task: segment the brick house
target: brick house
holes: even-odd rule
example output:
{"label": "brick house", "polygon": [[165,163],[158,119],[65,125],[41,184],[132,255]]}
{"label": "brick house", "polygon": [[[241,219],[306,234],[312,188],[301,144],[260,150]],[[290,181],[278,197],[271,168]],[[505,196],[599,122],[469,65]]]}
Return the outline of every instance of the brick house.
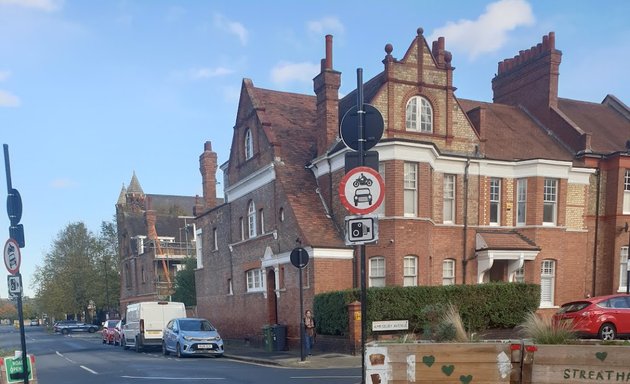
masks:
{"label": "brick house", "polygon": [[[558,98],[558,83],[561,52],[555,48],[555,34],[545,36],[540,44],[500,63],[497,76],[492,80],[493,103],[456,98],[451,53],[446,51],[443,37],[429,45],[420,29],[400,59],[393,57],[394,47],[386,44],[383,71],[363,84],[364,101],[378,108],[386,124],[382,140],[372,149],[379,152],[379,172],[385,182],[385,200],[378,210],[379,242],[366,246],[367,286],[473,284],[495,281],[541,283],[541,310],[551,310],[563,302],[588,295],[616,292],[625,282],[628,236],[623,223],[630,221],[630,159],[623,143],[630,137],[630,110],[610,94],[599,104]],[[356,249],[345,245],[344,219],[348,214],[338,198],[338,185],[344,174],[345,153],[349,151],[338,137],[339,124],[346,111],[356,104],[357,90],[339,99],[341,73],[333,68],[332,36],[328,36],[320,73],[314,78],[314,96],[256,88],[250,79],[243,80],[229,160],[222,165],[225,203],[215,205],[217,160],[208,141],[200,158],[205,204],[196,211],[198,268],[196,272],[198,313],[211,319],[227,338],[258,337],[264,324],[287,324],[289,340],[299,338],[299,305],[298,270],[290,264],[290,251],[299,245],[307,250],[311,261],[305,269],[304,298],[308,309],[316,293],[359,287],[359,268]]]}
{"label": "brick house", "polygon": [[145,194],[134,172],[128,187],[123,186],[116,205],[116,216],[121,272],[120,313],[124,314],[128,304],[143,301],[168,300],[173,292],[175,275],[183,266],[183,261],[187,256],[194,257],[196,249],[194,239],[195,232],[193,210],[199,198],[184,196]]}

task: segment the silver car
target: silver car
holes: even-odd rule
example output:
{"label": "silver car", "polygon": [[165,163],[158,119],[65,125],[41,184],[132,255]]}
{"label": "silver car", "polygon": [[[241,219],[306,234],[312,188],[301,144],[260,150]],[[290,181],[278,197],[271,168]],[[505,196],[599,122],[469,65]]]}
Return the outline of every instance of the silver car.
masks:
{"label": "silver car", "polygon": [[223,356],[224,350],[224,346],[223,341],[220,335],[213,325],[208,320],[201,318],[177,318],[168,322],[163,332],[162,347],[163,354],[167,355],[172,352],[179,357],[194,355],[212,355],[218,357]]}

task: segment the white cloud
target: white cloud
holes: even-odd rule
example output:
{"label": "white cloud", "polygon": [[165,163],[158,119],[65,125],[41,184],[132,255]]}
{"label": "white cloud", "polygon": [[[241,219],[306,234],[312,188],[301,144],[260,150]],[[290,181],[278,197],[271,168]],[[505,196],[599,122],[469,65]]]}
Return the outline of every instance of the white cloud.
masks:
{"label": "white cloud", "polygon": [[55,189],[66,189],[75,187],[78,184],[74,181],[69,179],[64,178],[60,178],[51,181],[50,186]]}
{"label": "white cloud", "polygon": [[295,82],[306,83],[311,82],[314,77],[319,73],[320,65],[307,62],[300,63],[280,62],[271,71],[271,77],[273,82],[282,84],[297,81]]}
{"label": "white cloud", "polygon": [[0,5],[4,5],[19,6],[25,8],[33,9],[48,12],[53,12],[61,8],[63,4],[63,0],[0,0]]}
{"label": "white cloud", "polygon": [[8,79],[10,75],[10,72],[8,71],[0,71],[0,82],[4,81]]}
{"label": "white cloud", "polygon": [[434,41],[441,36],[445,37],[447,46],[453,49],[451,50],[465,52],[472,60],[481,54],[497,51],[506,43],[508,32],[520,26],[532,25],[535,21],[531,6],[526,0],[501,0],[488,5],[484,14],[480,15],[477,20],[460,20],[456,22],[450,22],[434,31],[428,39],[429,42]]}
{"label": "white cloud", "polygon": [[325,17],[318,20],[310,21],[306,24],[309,32],[314,33],[318,35],[326,34],[339,33],[343,33],[345,29],[343,24],[335,17]]}
{"label": "white cloud", "polygon": [[243,45],[247,45],[248,35],[248,31],[241,23],[232,21],[228,19],[224,16],[220,14],[214,14],[214,26],[224,31],[237,36]]}
{"label": "white cloud", "polygon": [[224,67],[217,67],[215,68],[203,68],[193,69],[189,71],[190,77],[193,79],[206,79],[210,78],[223,76],[231,74],[235,71]]}
{"label": "white cloud", "polygon": [[21,103],[20,99],[16,96],[6,91],[0,90],[0,107],[18,107],[22,104]]}

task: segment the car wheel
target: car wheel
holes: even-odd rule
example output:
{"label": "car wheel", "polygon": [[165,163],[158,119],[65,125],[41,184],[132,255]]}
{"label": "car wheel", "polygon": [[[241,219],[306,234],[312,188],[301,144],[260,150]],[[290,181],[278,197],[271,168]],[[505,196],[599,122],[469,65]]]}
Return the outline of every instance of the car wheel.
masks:
{"label": "car wheel", "polygon": [[606,323],[601,326],[601,327],[598,335],[601,340],[614,340],[616,337],[616,330],[615,326],[611,323]]}
{"label": "car wheel", "polygon": [[138,338],[136,336],[135,343],[135,350],[138,354],[139,353],[143,350],[142,349],[139,342]]}
{"label": "car wheel", "polygon": [[219,358],[223,357],[223,353],[219,354],[214,355],[216,356],[214,357]]}
{"label": "car wheel", "polygon": [[124,338],[121,338],[121,345],[125,351],[126,350],[130,348],[126,345],[126,342]]}
{"label": "car wheel", "polygon": [[178,358],[182,358],[183,356],[180,344],[178,343],[177,342],[176,349],[176,354]]}
{"label": "car wheel", "polygon": [[169,356],[169,351],[167,350],[165,342],[163,340],[162,345],[162,351],[163,355],[167,356],[168,354]]}
{"label": "car wheel", "polygon": [[88,330],[89,333],[94,333],[96,332],[96,328],[92,327],[91,326]]}
{"label": "car wheel", "polygon": [[106,343],[106,339],[103,339],[102,342],[104,345]]}
{"label": "car wheel", "polygon": [[61,332],[63,335],[67,335],[69,334],[69,330],[67,329],[62,329]]}

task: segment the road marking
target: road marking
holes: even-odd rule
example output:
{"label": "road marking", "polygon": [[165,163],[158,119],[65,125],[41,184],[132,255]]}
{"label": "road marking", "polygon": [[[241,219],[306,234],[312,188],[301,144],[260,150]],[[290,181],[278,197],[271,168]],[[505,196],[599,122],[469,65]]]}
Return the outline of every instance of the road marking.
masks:
{"label": "road marking", "polygon": [[361,378],[361,376],[296,376],[294,377],[289,377],[292,379],[342,379],[350,379]]}
{"label": "road marking", "polygon": [[56,354],[61,357],[70,362],[71,363],[76,364],[76,362],[66,357],[61,353],[58,351],[56,351]]}
{"label": "road marking", "polygon": [[226,378],[212,378],[206,377],[198,378],[194,378],[188,377],[190,378],[168,377],[155,377],[133,376],[121,376],[121,378],[138,379],[159,380],[183,380],[187,381],[196,380],[226,380]]}
{"label": "road marking", "polygon": [[98,373],[82,365],[80,367],[89,372],[93,374],[98,375]]}

